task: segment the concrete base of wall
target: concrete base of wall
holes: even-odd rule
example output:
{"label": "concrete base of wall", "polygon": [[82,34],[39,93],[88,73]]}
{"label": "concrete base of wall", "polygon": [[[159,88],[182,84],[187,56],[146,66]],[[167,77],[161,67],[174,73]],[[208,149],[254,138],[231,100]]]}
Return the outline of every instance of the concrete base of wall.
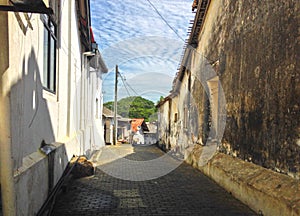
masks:
{"label": "concrete base of wall", "polygon": [[203,148],[197,144],[191,151],[187,153],[186,162],[198,169],[228,191],[230,193],[258,213],[266,216],[285,215],[289,215],[293,216],[300,215],[300,182],[297,180],[290,177],[264,168],[259,166],[222,153],[216,153],[212,159],[204,166],[198,165]]}
{"label": "concrete base of wall", "polygon": [[[43,153],[39,150],[23,158],[22,166],[17,169],[14,173],[14,179],[16,195],[16,209],[17,215],[35,215],[38,211],[46,199],[51,190],[55,185],[61,176],[69,161],[74,153],[79,153],[80,148],[77,140],[79,136],[67,140],[63,143],[53,143],[53,146],[55,146],[55,150],[52,155],[51,160],[49,160],[49,154],[48,156]],[[50,172],[51,178],[49,175]]]}

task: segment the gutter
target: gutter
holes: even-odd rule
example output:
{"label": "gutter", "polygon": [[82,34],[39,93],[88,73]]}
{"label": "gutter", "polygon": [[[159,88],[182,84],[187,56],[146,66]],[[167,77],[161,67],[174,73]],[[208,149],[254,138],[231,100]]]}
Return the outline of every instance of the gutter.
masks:
{"label": "gutter", "polygon": [[100,69],[102,73],[108,73],[108,69],[99,51],[97,49],[95,52],[95,56],[93,57],[92,58],[90,62],[92,67],[98,70],[99,69]]}

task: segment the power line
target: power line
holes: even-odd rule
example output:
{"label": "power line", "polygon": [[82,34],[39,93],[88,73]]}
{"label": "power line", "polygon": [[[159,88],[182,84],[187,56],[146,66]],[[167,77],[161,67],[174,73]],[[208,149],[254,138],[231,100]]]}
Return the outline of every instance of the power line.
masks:
{"label": "power line", "polygon": [[140,94],[139,94],[130,86],[128,82],[126,82],[127,86],[138,96],[140,96]]}
{"label": "power line", "polygon": [[184,42],[185,41],[177,32],[168,22],[157,9],[152,3],[150,0],[147,0],[148,2],[151,6],[161,18],[170,29]]}
{"label": "power line", "polygon": [[121,73],[119,73],[119,74],[121,78],[123,83],[126,84],[127,84],[128,87],[133,91],[135,95],[140,96],[140,94],[135,91],[132,87],[130,84],[129,86],[129,84],[126,80],[126,78],[125,80]]}
{"label": "power line", "polygon": [[120,75],[124,88],[125,86],[126,91],[129,97],[130,96],[131,98],[131,96],[125,84],[125,82],[123,76],[122,77],[121,73],[118,74]]}

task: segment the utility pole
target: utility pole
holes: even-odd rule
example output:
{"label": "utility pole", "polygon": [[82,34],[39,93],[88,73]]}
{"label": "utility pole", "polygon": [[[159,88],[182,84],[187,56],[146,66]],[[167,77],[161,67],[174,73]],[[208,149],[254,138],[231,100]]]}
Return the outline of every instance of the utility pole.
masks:
{"label": "utility pole", "polygon": [[116,145],[117,143],[117,128],[118,124],[117,119],[117,93],[118,77],[118,65],[116,65],[115,72],[115,91],[114,108],[114,123],[113,140],[113,144]]}

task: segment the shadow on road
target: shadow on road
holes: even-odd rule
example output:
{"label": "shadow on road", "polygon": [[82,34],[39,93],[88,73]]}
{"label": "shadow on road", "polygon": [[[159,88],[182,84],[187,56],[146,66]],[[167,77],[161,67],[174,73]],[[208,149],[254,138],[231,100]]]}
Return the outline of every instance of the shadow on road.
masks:
{"label": "shadow on road", "polygon": [[[156,179],[145,181],[130,181],[112,177],[103,171],[99,165],[93,177],[80,179],[73,182],[67,193],[62,194],[57,200],[54,210],[54,215],[231,215],[256,215],[252,210],[237,200],[199,171],[183,162],[178,168],[167,174]],[[157,158],[165,154],[154,146],[146,147],[135,147],[123,146],[124,150],[128,154],[123,153],[124,157],[129,160],[140,162],[143,160]],[[125,158],[120,158],[104,164],[112,166],[121,166],[119,161]],[[117,153],[123,147],[112,147]],[[147,169],[143,171],[147,175]]]}

